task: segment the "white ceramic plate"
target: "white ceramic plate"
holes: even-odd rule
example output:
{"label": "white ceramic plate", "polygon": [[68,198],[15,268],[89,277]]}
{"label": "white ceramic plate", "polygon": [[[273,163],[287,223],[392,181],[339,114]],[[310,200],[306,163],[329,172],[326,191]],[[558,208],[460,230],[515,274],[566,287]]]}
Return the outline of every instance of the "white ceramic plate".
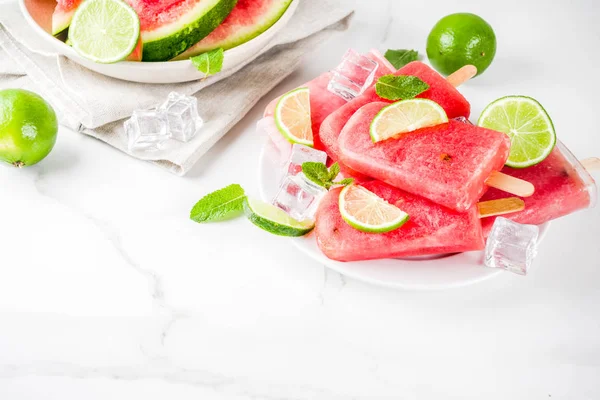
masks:
{"label": "white ceramic plate", "polygon": [[[328,259],[318,248],[313,234],[304,237],[291,239],[296,247],[318,262],[344,275],[357,280],[380,286],[412,290],[434,290],[464,286],[480,282],[506,272],[501,270],[483,267],[484,252],[480,251],[441,256],[433,258],[405,259],[391,259],[357,262],[339,262]],[[259,166],[259,180],[260,194],[264,201],[270,202],[276,194],[283,171],[276,161],[275,151],[268,139],[260,155]],[[540,240],[542,240],[549,227],[549,223],[540,226]]]}
{"label": "white ceramic plate", "polygon": [[[57,53],[65,56],[73,61],[101,74],[124,80],[143,83],[178,83],[198,80],[204,78],[203,74],[196,70],[189,60],[162,62],[132,62],[124,61],[112,64],[103,64],[95,63],[79,56],[75,50],[50,34],[51,16],[55,4],[55,0],[19,0],[22,12],[33,31]],[[293,0],[289,7],[279,21],[262,34],[248,42],[225,52],[223,72],[237,67],[246,61],[255,57],[289,21],[297,8],[300,0]]]}

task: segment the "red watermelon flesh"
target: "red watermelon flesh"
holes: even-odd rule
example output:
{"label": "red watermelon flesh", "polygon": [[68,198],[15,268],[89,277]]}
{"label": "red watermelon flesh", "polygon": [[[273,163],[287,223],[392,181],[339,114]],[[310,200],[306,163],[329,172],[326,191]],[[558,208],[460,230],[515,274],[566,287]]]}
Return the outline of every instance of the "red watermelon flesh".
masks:
{"label": "red watermelon flesh", "polygon": [[[326,147],[322,144],[321,139],[319,134],[321,125],[326,118],[334,112],[347,104],[347,101],[327,90],[327,88],[332,76],[331,72],[327,72],[306,83],[301,87],[308,87],[310,92],[311,113],[314,147],[320,150],[326,150]],[[394,73],[393,66],[375,50],[371,50],[366,56],[378,62],[379,66],[376,72],[375,80],[384,75]],[[272,101],[267,107],[264,114],[266,116],[273,115],[279,98]]]}
{"label": "red watermelon flesh", "polygon": [[463,213],[459,213],[433,203],[421,197],[413,195],[379,181],[372,181],[362,184],[365,188],[397,206],[409,214],[410,218],[408,222],[398,229],[385,233],[367,233],[354,229],[342,219],[339,209],[339,196],[341,187],[330,191],[321,202],[317,213],[315,230],[318,246],[325,255],[331,259],[339,261],[354,261],[432,255],[480,250],[484,248],[484,241],[476,206]]}
{"label": "red watermelon flesh", "polygon": [[83,0],[58,0],[54,12],[52,16],[52,34],[55,35],[63,31],[68,28],[71,22],[74,13],[79,6]]}
{"label": "red watermelon flesh", "polygon": [[[503,173],[528,181],[535,186],[535,192],[532,196],[522,199],[525,203],[525,210],[517,213],[508,214],[504,217],[523,224],[531,224],[538,225],[589,207],[593,204],[597,189],[593,179],[587,171],[562,143],[558,144],[549,156],[539,164],[523,169],[515,169],[504,166]],[[491,187],[482,197],[481,201],[499,199],[507,197],[506,193]],[[488,234],[495,220],[495,216],[482,219],[484,234]]]}
{"label": "red watermelon flesh", "polygon": [[[449,118],[453,118],[463,116],[468,118],[470,114],[470,105],[464,97],[438,73],[423,63],[416,61],[408,64],[396,72],[395,75],[405,75],[416,76],[428,84],[430,88],[417,97],[430,99],[442,106],[445,110]],[[358,109],[367,104],[378,101],[391,102],[378,96],[374,86],[360,96],[349,102],[328,116],[326,120],[322,122],[319,135],[322,143],[330,157],[335,160],[339,159],[339,154],[338,137],[349,119]]]}
{"label": "red watermelon flesh", "polygon": [[499,132],[452,120],[447,123],[404,134],[400,138],[374,143],[370,136],[370,126],[373,119],[389,103],[377,102],[362,107],[349,120],[338,139],[340,150],[341,162],[355,170],[411,193],[420,195],[438,204],[463,212],[473,207],[488,187],[484,183],[492,172],[501,170],[509,154],[510,140],[508,136]]}

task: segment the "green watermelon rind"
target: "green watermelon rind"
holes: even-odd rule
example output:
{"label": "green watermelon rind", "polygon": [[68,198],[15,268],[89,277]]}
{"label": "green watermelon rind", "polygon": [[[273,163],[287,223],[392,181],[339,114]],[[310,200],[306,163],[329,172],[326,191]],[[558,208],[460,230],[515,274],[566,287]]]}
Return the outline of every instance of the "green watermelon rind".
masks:
{"label": "green watermelon rind", "polygon": [[[185,19],[192,19],[191,23],[183,25],[175,25],[177,29],[171,32],[167,32],[157,39],[147,40],[148,32],[143,33],[144,44],[143,53],[143,61],[166,61],[171,59],[180,54],[199,41],[208,35],[222,23],[232,10],[238,0],[218,0],[215,5],[208,10],[201,8],[196,16],[188,15]],[[152,35],[153,31],[148,33]]]}
{"label": "green watermelon rind", "polygon": [[69,27],[74,14],[75,10],[67,12],[54,12],[52,16],[52,35],[58,35]]}
{"label": "green watermelon rind", "polygon": [[288,9],[292,2],[298,0],[288,0],[283,3],[276,4],[270,9],[265,18],[261,20],[259,24],[244,29],[245,33],[238,35],[234,35],[225,40],[214,42],[209,45],[201,46],[201,41],[174,59],[177,60],[181,60],[220,48],[227,50],[234,48],[246,43],[264,33],[279,21]]}

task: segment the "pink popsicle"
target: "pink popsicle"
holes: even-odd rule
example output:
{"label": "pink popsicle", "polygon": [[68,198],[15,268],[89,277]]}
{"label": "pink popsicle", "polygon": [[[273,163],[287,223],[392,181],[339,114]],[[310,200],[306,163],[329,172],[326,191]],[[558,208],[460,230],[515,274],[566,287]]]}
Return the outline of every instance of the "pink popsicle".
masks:
{"label": "pink popsicle", "polygon": [[[453,118],[463,116],[468,118],[470,114],[470,105],[466,99],[459,93],[457,89],[447,82],[446,79],[428,66],[421,62],[416,61],[406,65],[396,72],[395,75],[403,75],[416,76],[428,84],[430,88],[417,97],[430,99],[441,105],[445,110],[449,118]],[[344,105],[328,116],[321,125],[320,135],[320,139],[328,155],[335,161],[339,160],[339,153],[338,138],[342,130],[352,115],[363,106],[370,103],[379,101],[390,102],[377,96],[374,85],[358,97]]]}
{"label": "pink popsicle", "polygon": [[473,207],[466,212],[459,213],[438,205],[418,196],[413,195],[379,181],[371,181],[362,185],[367,189],[402,209],[410,215],[410,220],[397,230],[381,234],[361,232],[350,226],[342,219],[339,209],[339,200],[340,188],[330,191],[321,202],[317,214],[315,231],[318,245],[322,252],[331,259],[341,261],[355,261],[377,259],[419,256],[480,250],[485,247],[477,207]]}
{"label": "pink popsicle", "polygon": [[[327,89],[332,76],[332,72],[325,72],[316,78],[301,86],[308,87],[310,92],[312,126],[315,149],[324,150],[324,147],[320,139],[320,128],[323,121],[332,113],[347,103],[347,101]],[[393,67],[377,50],[371,50],[366,56],[377,62],[379,66],[378,67],[375,74],[375,82],[379,77],[396,72]],[[264,116],[273,116],[279,97],[269,103],[264,112]],[[350,76],[352,71],[349,71]]]}
{"label": "pink popsicle", "polygon": [[510,140],[508,136],[499,132],[452,120],[447,123],[407,133],[397,139],[391,139],[376,143],[372,142],[369,132],[371,121],[389,103],[378,102],[367,105],[358,110],[349,120],[339,137],[341,162],[355,170],[406,191],[426,198],[436,203],[460,212],[466,211],[475,205],[487,188],[485,183],[492,173],[502,168],[509,154]]}
{"label": "pink popsicle", "polygon": [[[531,197],[523,198],[526,206],[525,210],[517,213],[506,215],[505,217],[523,224],[542,224],[549,221],[595,205],[597,196],[597,188],[593,178],[577,159],[562,143],[558,142],[554,150],[544,161],[534,166],[522,169],[515,169],[504,166],[503,173],[531,182],[536,188],[535,192]],[[504,197],[506,193],[491,187],[484,195],[481,200],[493,200]],[[496,217],[490,217],[482,220],[484,232],[489,233]]]}

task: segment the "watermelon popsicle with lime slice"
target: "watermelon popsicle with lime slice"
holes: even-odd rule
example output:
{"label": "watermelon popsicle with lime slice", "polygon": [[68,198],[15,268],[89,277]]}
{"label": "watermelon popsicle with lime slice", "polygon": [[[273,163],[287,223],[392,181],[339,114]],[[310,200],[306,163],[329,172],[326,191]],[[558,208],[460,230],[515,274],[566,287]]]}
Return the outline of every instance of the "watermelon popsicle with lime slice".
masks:
{"label": "watermelon popsicle with lime slice", "polygon": [[[346,100],[328,90],[328,86],[333,76],[332,72],[327,72],[301,86],[309,89],[310,96],[311,116],[314,147],[320,150],[324,150],[324,146],[321,142],[319,134],[321,125],[326,118],[341,107],[348,103]],[[384,75],[393,73],[396,69],[376,50],[372,50],[364,56],[376,62],[378,66],[375,72],[375,80]],[[264,114],[265,117],[273,116],[279,99],[280,98],[276,98],[267,105]],[[347,71],[349,79],[353,77],[353,71]]]}
{"label": "watermelon popsicle with lime slice", "polygon": [[[446,79],[422,62],[414,61],[397,70],[394,75],[401,75],[416,76],[429,85],[429,89],[417,97],[432,100],[440,105],[446,112],[448,118],[463,117],[468,118],[470,114],[470,104],[458,91],[456,87],[466,80],[469,76],[456,79],[462,75],[452,75]],[[374,86],[357,97],[330,114],[321,124],[319,136],[325,150],[334,161],[338,161],[340,157],[338,138],[342,130],[348,121],[356,111],[365,105],[374,102],[392,102],[378,96]],[[474,75],[473,71],[466,68],[459,73],[469,72]]]}
{"label": "watermelon popsicle with lime slice", "polygon": [[[519,169],[504,167],[503,173],[522,179],[527,180],[535,185],[536,191],[532,196],[524,199],[526,207],[523,211],[506,216],[517,223],[538,225],[580,210],[593,207],[597,200],[597,188],[594,180],[586,168],[586,164],[589,164],[591,170],[592,159],[580,161],[561,142],[557,142],[557,144],[548,157],[538,164],[527,168]],[[495,188],[491,188],[483,195],[482,200],[493,200],[506,196],[503,192]],[[486,234],[490,231],[495,220],[494,216],[482,220],[483,229]]]}
{"label": "watermelon popsicle with lime slice", "polygon": [[[339,137],[341,162],[355,170],[411,193],[420,195],[436,203],[460,212],[464,212],[473,206],[486,190],[489,177],[495,172],[501,170],[509,154],[510,139],[502,133],[452,120],[438,125],[409,132],[396,139],[389,139],[374,143],[371,137],[371,124],[384,108],[392,107],[387,103],[378,102],[368,104],[357,111],[349,120]],[[403,102],[393,104],[396,106]]]}
{"label": "watermelon popsicle with lime slice", "polygon": [[361,231],[351,226],[344,220],[340,211],[340,194],[342,188],[331,190],[320,203],[317,213],[315,230],[318,246],[328,258],[339,261],[359,261],[388,258],[409,257],[482,250],[485,244],[480,221],[479,207],[473,207],[465,212],[460,213],[441,206],[419,196],[408,193],[379,181],[373,181],[362,184],[364,188],[410,215],[408,221],[397,229],[383,233],[373,233]]}

